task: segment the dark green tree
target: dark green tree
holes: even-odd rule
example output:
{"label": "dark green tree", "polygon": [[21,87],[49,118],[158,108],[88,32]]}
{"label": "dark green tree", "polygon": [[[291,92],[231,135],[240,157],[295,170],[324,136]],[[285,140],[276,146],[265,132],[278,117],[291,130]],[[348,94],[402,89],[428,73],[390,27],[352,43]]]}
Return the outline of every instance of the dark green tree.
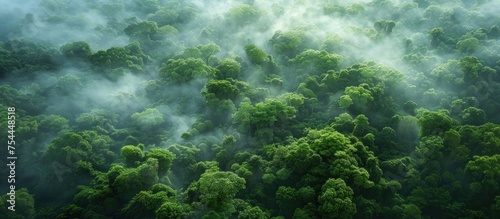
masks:
{"label": "dark green tree", "polygon": [[442,134],[456,125],[457,122],[448,115],[448,111],[441,111],[437,112],[429,111],[424,111],[418,120],[418,123],[421,127],[420,136],[435,135],[442,135]]}
{"label": "dark green tree", "polygon": [[124,30],[124,31],[127,35],[133,39],[144,40],[150,40],[154,34],[156,34],[158,30],[158,26],[156,22],[152,21],[142,21],[142,22],[131,24],[127,26]]}
{"label": "dark green tree", "polygon": [[329,53],[323,50],[320,51],[316,50],[306,50],[297,55],[297,56],[289,61],[293,63],[298,67],[297,71],[304,71],[314,75],[324,73],[329,70],[337,70],[343,57],[339,55]]}
{"label": "dark green tree", "polygon": [[61,46],[60,50],[62,54],[66,56],[67,58],[80,60],[84,61],[88,60],[89,54],[90,56],[92,52],[90,47],[88,43],[84,41],[78,41],[76,42],[68,43],[62,46]]}
{"label": "dark green tree", "polygon": [[[7,194],[0,197],[4,200],[0,203],[0,213],[2,216],[2,218],[9,219],[30,219],[35,218],[35,200],[26,188],[15,189],[15,198],[13,199]],[[13,200],[14,204],[12,205],[6,200]],[[8,209],[12,206],[15,211]]]}
{"label": "dark green tree", "polygon": [[465,109],[460,113],[461,120],[463,124],[470,125],[481,125],[487,122],[487,117],[485,112],[481,109],[480,109],[473,107],[469,107]]}

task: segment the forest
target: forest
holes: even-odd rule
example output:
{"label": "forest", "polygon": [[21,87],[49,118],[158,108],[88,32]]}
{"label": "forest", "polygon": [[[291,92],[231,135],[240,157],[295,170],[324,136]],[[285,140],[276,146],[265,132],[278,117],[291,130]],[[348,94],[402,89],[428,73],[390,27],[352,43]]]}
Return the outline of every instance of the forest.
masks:
{"label": "forest", "polygon": [[419,219],[482,219],[500,218],[500,1],[496,0],[219,0],[85,0],[36,0],[14,1],[0,0],[0,164],[0,218],[5,219],[310,219],[348,218]]}

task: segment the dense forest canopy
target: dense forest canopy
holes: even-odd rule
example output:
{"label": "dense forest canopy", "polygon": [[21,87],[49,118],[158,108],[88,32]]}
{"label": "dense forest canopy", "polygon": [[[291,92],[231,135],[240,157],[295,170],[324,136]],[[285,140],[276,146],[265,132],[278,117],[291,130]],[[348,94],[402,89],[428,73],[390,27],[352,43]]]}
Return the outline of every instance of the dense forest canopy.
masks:
{"label": "dense forest canopy", "polygon": [[[500,211],[500,0],[317,0],[311,1],[217,0],[211,1],[147,0],[109,1],[30,0],[19,2],[0,0],[0,121],[2,145],[15,140],[15,183],[7,180],[12,176],[12,165],[0,171],[0,217],[8,219],[125,218],[227,218],[250,219],[379,218],[499,218]],[[0,148],[2,165],[9,164],[9,146]],[[9,201],[15,190],[15,212]]]}

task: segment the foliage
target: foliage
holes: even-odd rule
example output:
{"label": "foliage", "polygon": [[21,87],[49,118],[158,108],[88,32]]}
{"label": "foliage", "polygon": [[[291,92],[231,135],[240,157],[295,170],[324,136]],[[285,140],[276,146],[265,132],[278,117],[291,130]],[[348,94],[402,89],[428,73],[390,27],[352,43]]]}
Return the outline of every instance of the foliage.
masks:
{"label": "foliage", "polygon": [[[122,2],[41,0],[29,6],[13,1],[3,5],[0,19],[0,125],[6,129],[0,140],[6,147],[0,154],[4,157],[15,157],[16,213],[9,210],[9,188],[2,196],[0,218],[301,218],[497,218],[500,213],[500,117],[498,113],[500,89],[500,25],[497,14],[498,2],[490,0],[438,0],[391,1],[383,0],[350,2],[325,0],[268,2],[251,0],[233,1],[134,0]],[[0,171],[11,180],[15,168],[10,165]]]}
{"label": "foliage", "polygon": [[71,59],[77,59],[84,60],[82,61],[88,60],[89,54],[90,56],[92,52],[90,47],[88,43],[84,41],[76,41],[78,42],[74,42],[63,45],[60,49],[62,54]]}
{"label": "foliage", "polygon": [[186,59],[171,59],[166,62],[160,70],[159,74],[162,78],[175,83],[185,83],[195,79],[206,77],[211,77],[216,73],[211,67],[207,66],[203,60],[199,58],[193,59],[195,58],[188,58]]}
{"label": "foliage", "polygon": [[294,58],[289,61],[297,65],[299,71],[304,71],[314,73],[323,73],[329,70],[337,70],[339,65],[342,58],[340,55],[330,54],[324,50],[320,51],[314,50],[306,50],[298,55]]}
{"label": "foliage", "polygon": [[153,158],[154,158],[158,160],[158,171],[160,175],[164,175],[169,171],[173,161],[175,159],[175,155],[168,150],[167,149],[159,148],[153,148],[145,153],[145,155],[146,159]]}
{"label": "foliage", "polygon": [[137,162],[140,162],[143,158],[144,155],[143,154],[142,150],[138,147],[131,145],[127,145],[121,148],[121,154],[125,161],[127,165],[132,166]]}
{"label": "foliage", "polygon": [[[9,194],[5,194],[1,196],[3,201],[0,205],[1,209],[0,212],[4,218],[9,219],[16,219],[35,218],[35,200],[32,194],[31,195],[26,188],[22,188],[15,191],[15,199],[11,198]],[[14,204],[12,205],[8,200],[14,200]],[[8,209],[11,205],[15,211]]]}
{"label": "foliage", "polygon": [[266,101],[255,105],[245,102],[241,104],[239,109],[233,115],[234,122],[237,124],[240,131],[251,135],[261,139],[265,142],[271,142],[276,134],[278,134],[280,129],[284,128],[294,118],[297,111],[294,107],[286,105],[286,104],[278,100],[272,99],[266,99]]}
{"label": "foliage", "polygon": [[231,172],[213,171],[208,171],[201,175],[200,179],[195,183],[191,185],[194,189],[200,193],[200,202],[205,205],[209,208],[219,212],[223,212],[225,211],[230,212],[234,211],[234,207],[232,203],[232,200],[238,191],[245,188],[245,180],[237,175]]}
{"label": "foliage", "polygon": [[143,111],[139,113],[140,112],[137,112],[131,115],[131,117],[133,124],[137,126],[140,129],[146,131],[150,131],[158,128],[165,122],[163,114],[161,112],[154,108],[148,108]]}
{"label": "foliage", "polygon": [[229,24],[237,25],[239,26],[243,26],[248,25],[257,21],[262,13],[250,5],[246,4],[242,4],[242,5],[232,8],[226,13],[225,17]]}
{"label": "foliage", "polygon": [[270,43],[272,44],[274,49],[278,54],[286,56],[290,58],[294,57],[305,49],[306,45],[307,38],[304,32],[300,30],[291,30],[289,31],[276,31],[272,38],[270,39]]}
{"label": "foliage", "polygon": [[[90,55],[89,58],[90,61],[95,68],[100,71],[107,70],[114,70],[122,68],[128,69],[134,72],[140,73],[144,72],[143,65],[148,61],[148,57],[144,54],[143,55],[142,49],[138,43],[134,42],[124,47],[112,47],[106,50],[100,50]],[[112,79],[114,79],[112,75],[106,75]]]}
{"label": "foliage", "polygon": [[328,179],[322,187],[322,194],[318,198],[318,202],[321,204],[318,209],[323,218],[327,218],[334,214],[339,218],[351,218],[356,212],[356,205],[352,202],[352,198],[353,192],[351,188],[345,184],[345,182],[341,179]]}
{"label": "foliage", "polygon": [[244,47],[246,54],[252,64],[261,65],[266,63],[270,61],[267,54],[262,50],[255,45],[253,44],[249,44]]}
{"label": "foliage", "polygon": [[437,112],[425,111],[421,116],[418,121],[418,123],[421,127],[421,132],[420,132],[422,136],[433,135],[440,135],[451,128],[456,124],[456,121],[451,118],[447,115],[447,111],[443,111]]}
{"label": "foliage", "polygon": [[0,78],[8,76],[19,76],[17,77],[31,76],[38,71],[48,71],[57,69],[57,65],[56,61],[59,54],[57,50],[46,44],[37,42],[27,39],[15,39],[0,43],[0,56],[2,61],[0,63]]}

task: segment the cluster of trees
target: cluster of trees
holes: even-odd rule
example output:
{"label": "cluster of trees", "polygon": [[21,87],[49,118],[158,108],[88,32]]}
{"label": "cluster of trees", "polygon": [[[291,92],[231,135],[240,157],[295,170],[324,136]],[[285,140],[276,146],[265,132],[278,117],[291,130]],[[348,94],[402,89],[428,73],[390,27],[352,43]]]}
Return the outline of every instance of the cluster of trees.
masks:
{"label": "cluster of trees", "polygon": [[[19,158],[16,168],[16,212],[8,211],[6,202],[0,203],[0,215],[6,218],[237,218],[242,219],[375,218],[493,218],[500,214],[500,103],[496,97],[500,95],[500,20],[490,9],[499,6],[494,0],[448,2],[427,0],[397,2],[381,0],[347,3],[295,1],[289,5],[256,1],[231,1],[221,10],[212,3],[170,0],[133,0],[122,3],[95,0],[77,4],[66,1],[43,0],[39,5],[42,10],[15,17],[18,21],[0,24],[0,97],[0,111],[7,112],[8,107],[16,107],[16,152]],[[49,31],[69,29],[81,34],[81,39],[46,36]],[[7,117],[0,117],[0,127],[7,127]],[[0,135],[0,142],[7,142],[7,135]],[[9,188],[2,181],[0,191]],[[0,156],[8,157],[3,148]]]}

